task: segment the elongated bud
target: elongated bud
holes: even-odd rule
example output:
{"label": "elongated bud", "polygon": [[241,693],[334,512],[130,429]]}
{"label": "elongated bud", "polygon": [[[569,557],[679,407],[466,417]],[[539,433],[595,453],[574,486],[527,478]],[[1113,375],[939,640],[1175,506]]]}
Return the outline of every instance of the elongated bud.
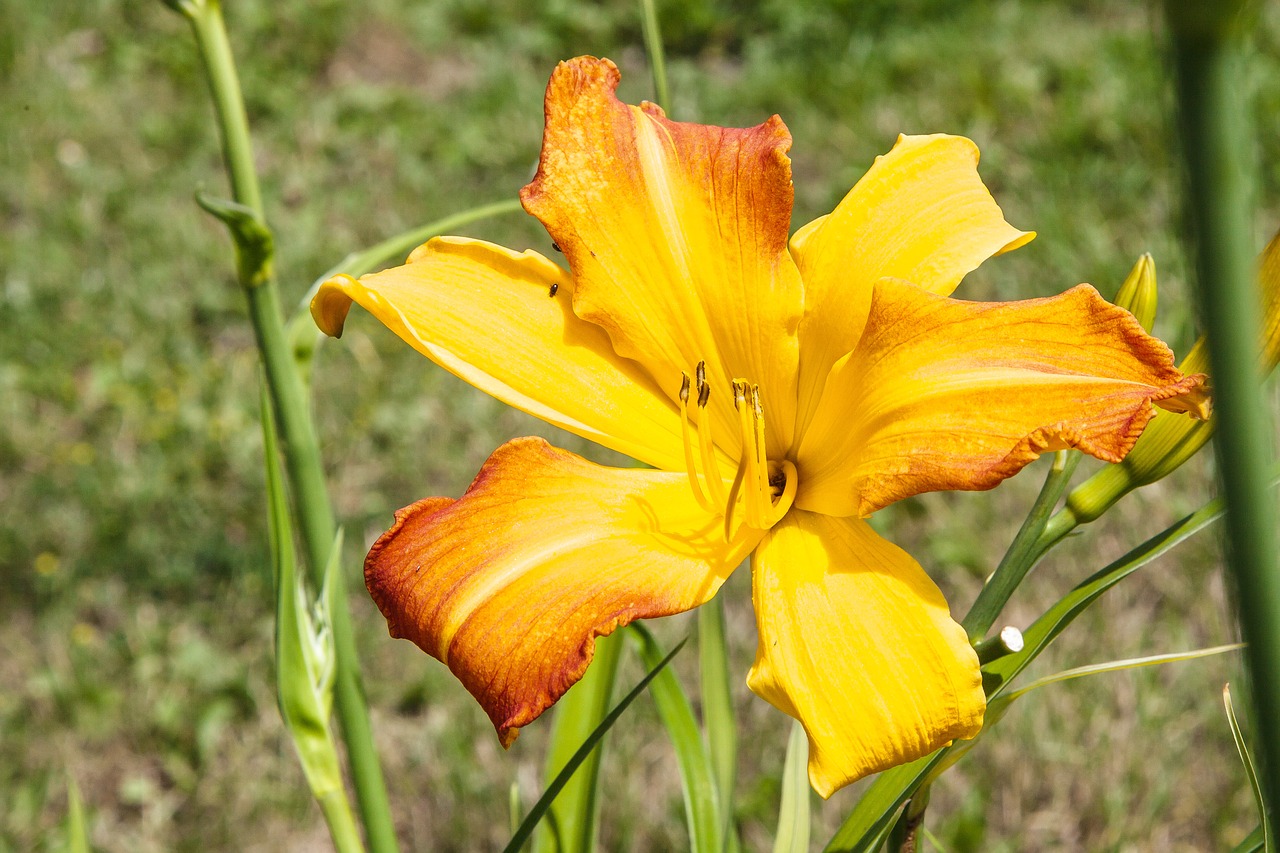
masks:
{"label": "elongated bud", "polygon": [[1150,333],[1153,327],[1157,310],[1158,295],[1156,269],[1154,261],[1150,253],[1144,253],[1135,264],[1118,291],[1114,301],[1116,305],[1130,311],[1146,331]]}
{"label": "elongated bud", "polygon": [[[1123,461],[1102,469],[1071,492],[1066,501],[1067,509],[1078,523],[1086,523],[1095,519],[1129,491],[1162,479],[1195,455],[1212,438],[1213,420],[1198,420],[1160,412],[1151,422]],[[1264,374],[1270,373],[1280,362],[1280,233],[1276,234],[1265,249],[1260,260],[1259,273],[1262,319],[1262,335],[1259,345],[1260,368]],[[1188,374],[1208,372],[1207,342],[1201,336],[1178,368]]]}

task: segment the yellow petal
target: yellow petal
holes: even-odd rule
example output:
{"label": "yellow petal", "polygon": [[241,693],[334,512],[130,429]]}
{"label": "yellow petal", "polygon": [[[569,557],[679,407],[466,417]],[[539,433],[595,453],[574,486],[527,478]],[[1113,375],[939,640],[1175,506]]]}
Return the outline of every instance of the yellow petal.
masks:
{"label": "yellow petal", "polygon": [[398,512],[396,523],[372,548],[365,563],[366,584],[395,636],[407,638],[450,667],[490,716],[504,745],[510,745],[519,728],[536,718],[582,676],[593,654],[594,640],[633,620],[681,612],[708,601],[761,535],[741,526],[730,544],[723,540],[723,520],[710,516],[693,500],[685,475],[648,470],[604,468],[532,437],[507,442],[492,455],[461,500],[430,498]]}
{"label": "yellow petal", "polygon": [[765,536],[753,558],[753,595],[759,638],[756,660],[747,680],[751,690],[803,723],[810,741],[809,775],[812,786],[824,799],[837,789],[871,773],[914,760],[956,739],[973,737],[981,728],[985,705],[978,660],[961,627],[952,620],[941,592],[908,554],[880,537],[861,519],[840,519],[794,510]]}
{"label": "yellow petal", "polygon": [[338,336],[353,299],[416,349],[456,375],[505,402],[556,425],[662,469],[681,470],[684,465],[679,411],[641,366],[615,354],[603,329],[579,319],[570,307],[574,283],[557,265],[531,250],[520,254],[482,241],[459,238],[435,238],[414,252],[407,265],[355,279],[343,275],[324,283],[312,303],[312,313],[321,330]]}
{"label": "yellow petal", "polygon": [[968,138],[938,134],[925,136],[900,136],[890,153],[881,156],[832,213],[801,228],[792,239],[791,252],[800,268],[805,290],[804,317],[801,324],[800,431],[808,423],[831,365],[854,347],[865,322],[874,283],[883,276],[901,278],[933,292],[948,296],[964,276],[991,256],[1024,245],[1036,235],[1010,226],[977,173],[978,149]]}
{"label": "yellow petal", "polygon": [[907,496],[933,490],[988,489],[1019,470],[1043,451],[1075,447],[1107,461],[1118,461],[1128,452],[1153,414],[1152,402],[1170,410],[1206,413],[1202,375],[1185,376],[1175,368],[1169,347],[1145,333],[1131,314],[1106,302],[1086,284],[1055,297],[1007,303],[977,303],[944,298],[901,281],[878,281],[865,332],[856,349],[833,368],[813,422],[800,447],[798,507],[835,515],[866,514]]}
{"label": "yellow petal", "polygon": [[559,64],[547,88],[545,134],[538,176],[521,193],[526,210],[540,219],[566,256],[575,277],[574,308],[578,315],[607,329],[618,352],[645,365],[673,400],[680,390],[682,372],[692,375],[697,362],[706,360],[719,439],[734,450],[737,430],[729,381],[742,377],[760,385],[769,428],[770,455],[775,457],[789,447],[794,419],[796,332],[802,299],[800,279],[786,247],[793,196],[788,151],[792,139],[777,116],[752,129],[731,129],[669,121],[652,103],[637,107],[620,103],[614,94],[621,75],[611,61],[582,57]]}

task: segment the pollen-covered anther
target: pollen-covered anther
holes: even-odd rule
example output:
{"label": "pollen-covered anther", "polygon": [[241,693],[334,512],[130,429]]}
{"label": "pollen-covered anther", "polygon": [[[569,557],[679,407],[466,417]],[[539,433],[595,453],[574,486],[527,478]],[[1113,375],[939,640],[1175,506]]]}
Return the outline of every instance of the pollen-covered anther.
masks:
{"label": "pollen-covered anther", "polygon": [[702,488],[695,460],[693,448],[693,428],[691,427],[688,409],[691,382],[688,373],[683,373],[682,378],[682,384],[679,394],[679,398],[682,426],[682,436],[686,470],[692,492],[696,500],[704,510],[718,514],[715,504],[707,497]]}

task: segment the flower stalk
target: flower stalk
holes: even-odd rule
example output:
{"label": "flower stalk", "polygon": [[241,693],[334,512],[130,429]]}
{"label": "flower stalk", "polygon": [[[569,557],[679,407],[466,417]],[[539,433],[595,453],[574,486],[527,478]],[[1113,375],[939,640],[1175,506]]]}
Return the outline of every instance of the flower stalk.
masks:
{"label": "flower stalk", "polygon": [[[288,343],[269,252],[252,252],[238,241],[239,276],[265,372],[272,413],[278,425],[296,521],[315,585],[319,588],[324,567],[328,564],[336,528],[324,478],[320,454],[301,378]],[[335,647],[335,702],[351,770],[352,778],[370,849],[384,853],[398,849],[384,783],[361,685],[347,597],[340,586],[334,590],[332,629]],[[215,105],[225,161],[235,203],[251,215],[260,229],[245,229],[246,235],[266,231],[262,200],[252,154],[248,123],[234,60],[218,0],[188,0],[175,6],[190,22]],[[245,265],[245,257],[258,257],[258,265]],[[233,239],[242,232],[232,228]]]}
{"label": "flower stalk", "polygon": [[1167,0],[1166,11],[1172,37],[1183,154],[1187,164],[1189,212],[1194,231],[1199,302],[1206,329],[1209,360],[1214,378],[1217,419],[1216,451],[1225,502],[1228,564],[1237,586],[1237,601],[1250,672],[1266,791],[1272,804],[1280,802],[1280,621],[1280,546],[1276,534],[1276,505],[1267,485],[1274,430],[1261,389],[1258,352],[1260,308],[1250,272],[1253,258],[1247,123],[1240,74],[1244,3],[1202,4]]}

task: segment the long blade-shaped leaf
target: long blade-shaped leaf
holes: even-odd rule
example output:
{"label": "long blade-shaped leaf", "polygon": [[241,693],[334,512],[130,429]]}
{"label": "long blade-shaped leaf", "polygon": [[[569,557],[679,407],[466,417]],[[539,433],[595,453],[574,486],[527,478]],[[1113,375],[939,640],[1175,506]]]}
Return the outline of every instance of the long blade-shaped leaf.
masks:
{"label": "long blade-shaped leaf", "polygon": [[1018,698],[1036,689],[1053,684],[1091,675],[1134,669],[1168,663],[1187,661],[1239,650],[1245,648],[1243,643],[1233,643],[1184,652],[1171,653],[1112,661],[1076,667],[1037,679],[1015,691],[1006,693],[1007,698],[1012,699]]}
{"label": "long blade-shaped leaf", "polygon": [[633,701],[664,671],[666,666],[683,647],[686,641],[682,641],[653,666],[643,679],[614,707],[578,749],[544,791],[505,848],[503,853],[516,853],[526,842],[556,797],[580,765]]}
{"label": "long blade-shaped leaf", "polygon": [[1259,826],[1252,832],[1233,849],[1232,853],[1259,853],[1264,850],[1264,834],[1263,827]]}
{"label": "long blade-shaped leaf", "polygon": [[[984,667],[987,678],[989,700],[1000,695],[1012,679],[1043,651],[1053,639],[1105,592],[1133,572],[1164,554],[1221,517],[1223,509],[1220,501],[1215,500],[1148,540],[1079,585],[1053,606],[1024,632],[1025,645],[1022,651],[1001,658]],[[940,764],[949,747],[928,756],[881,773],[863,796],[827,846],[826,851],[866,851],[891,824],[896,812],[934,768]]]}
{"label": "long blade-shaped leaf", "polygon": [[728,663],[724,611],[720,595],[698,608],[698,634],[703,722],[721,810],[722,826],[726,849],[732,851],[738,849],[737,835],[733,822],[733,799],[736,776],[737,744],[736,720],[734,716]]}
{"label": "long blade-shaped leaf", "polygon": [[[557,702],[550,744],[547,753],[545,778],[553,778],[564,768],[579,746],[600,723],[608,713],[623,645],[623,636],[613,635],[597,639],[593,659],[583,678]],[[604,746],[602,742],[582,763],[551,806],[550,819],[541,826],[534,840],[534,850],[540,853],[587,853],[595,848],[599,773]]]}
{"label": "long blade-shaped leaf", "polygon": [[[696,853],[719,853],[723,848],[722,822],[711,762],[690,703],[675,674],[667,670],[656,678],[651,689],[659,714],[674,747],[680,771],[692,851]],[[638,642],[642,659],[648,667],[662,658],[661,646],[640,623],[633,623],[628,629]]]}
{"label": "long blade-shaped leaf", "polygon": [[782,788],[778,824],[772,853],[807,853],[810,834],[810,791],[807,773],[808,749],[808,739],[803,727],[798,721],[793,721],[788,743],[782,779]]}
{"label": "long blade-shaped leaf", "polygon": [[333,582],[340,562],[342,531],[338,530],[324,571],[318,607],[321,626],[317,626],[310,615],[303,582],[297,571],[292,529],[279,462],[279,449],[274,420],[264,387],[261,400],[270,544],[276,588],[276,656],[278,705],[314,797],[321,808],[336,849],[342,853],[355,853],[365,850],[343,784],[341,765],[330,727],[335,658],[331,621],[336,589],[342,588]]}
{"label": "long blade-shaped leaf", "polygon": [[1223,699],[1232,735],[1246,772],[1259,814],[1262,837],[1262,850],[1266,853],[1273,853],[1274,849],[1265,801],[1258,773],[1235,712],[1228,683],[1223,689]]}
{"label": "long blade-shaped leaf", "polygon": [[68,811],[67,818],[67,850],[71,853],[90,853],[91,849],[88,838],[87,824],[80,790],[74,778],[68,775],[67,784]]}

